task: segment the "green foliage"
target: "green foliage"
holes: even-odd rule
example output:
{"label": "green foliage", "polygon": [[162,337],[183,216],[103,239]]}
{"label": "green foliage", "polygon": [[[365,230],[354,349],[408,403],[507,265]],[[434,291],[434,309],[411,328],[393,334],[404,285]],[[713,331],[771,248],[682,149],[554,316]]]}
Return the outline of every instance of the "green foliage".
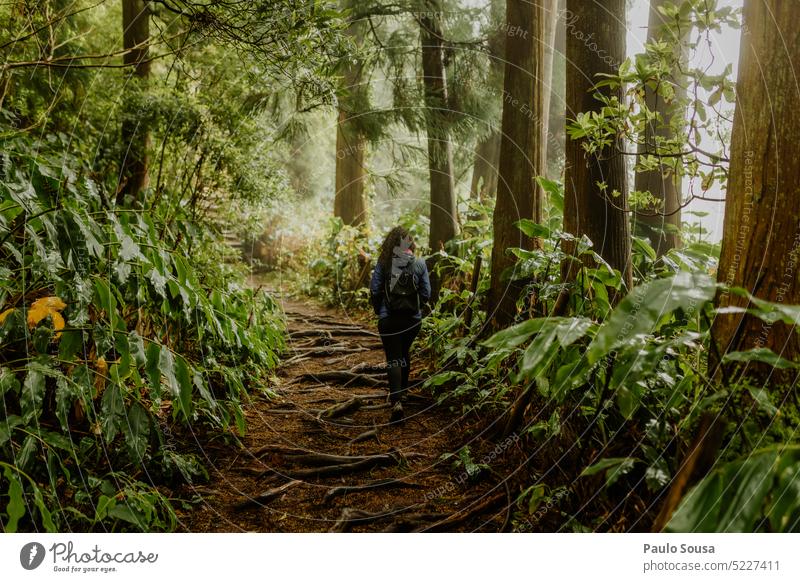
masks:
{"label": "green foliage", "polygon": [[244,429],[242,404],[275,364],[282,345],[282,326],[270,299],[244,288],[241,277],[222,265],[219,243],[180,209],[164,202],[146,213],[109,210],[100,186],[84,175],[79,163],[63,155],[55,159],[43,154],[41,145],[19,139],[5,142],[0,187],[0,285],[0,394],[3,404],[0,450],[5,463],[0,493],[7,501],[2,519],[7,529],[82,529],[98,527],[141,530],[172,529],[177,523],[169,500],[152,485],[136,480],[142,471],[163,482],[201,477],[204,469],[190,456],[176,451],[173,432],[184,425],[224,432]]}
{"label": "green foliage", "polygon": [[723,465],[715,469],[686,495],[665,530],[676,532],[796,532],[800,530],[800,450],[797,445],[777,445],[753,452],[746,457]]}
{"label": "green foliage", "polygon": [[309,249],[308,279],[301,284],[302,291],[309,295],[318,297],[328,304],[352,307],[357,306],[367,310],[369,303],[369,291],[368,287],[373,268],[380,251],[381,239],[366,235],[363,230],[345,225],[339,217],[329,218],[329,227],[325,238],[314,245]]}

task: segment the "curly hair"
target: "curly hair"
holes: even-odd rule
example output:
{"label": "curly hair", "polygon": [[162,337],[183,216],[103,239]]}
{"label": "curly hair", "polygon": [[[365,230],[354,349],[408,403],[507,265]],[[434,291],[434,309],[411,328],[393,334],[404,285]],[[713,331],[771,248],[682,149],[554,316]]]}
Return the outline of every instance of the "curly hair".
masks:
{"label": "curly hair", "polygon": [[[382,244],[378,261],[384,272],[391,272],[393,252],[394,248],[400,245],[402,239],[410,236],[409,230],[401,226],[396,226],[389,231]],[[413,250],[415,247],[413,241],[410,248]]]}

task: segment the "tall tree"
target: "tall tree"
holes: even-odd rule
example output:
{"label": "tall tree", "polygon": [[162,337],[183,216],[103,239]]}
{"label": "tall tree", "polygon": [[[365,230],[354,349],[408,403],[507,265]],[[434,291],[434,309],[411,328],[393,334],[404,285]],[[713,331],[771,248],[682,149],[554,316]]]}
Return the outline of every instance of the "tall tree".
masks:
{"label": "tall tree", "polygon": [[[800,89],[794,76],[786,73],[800,60],[800,4],[781,0],[746,0],[744,4],[743,31],[740,47],[736,105],[731,140],[730,161],[718,282],[743,288],[758,298],[783,304],[800,304],[798,260],[800,253],[800,225],[797,220],[800,204],[800,159],[797,155],[800,120],[796,113],[800,108]],[[713,375],[724,377],[719,357],[730,351],[768,348],[787,359],[797,359],[800,349],[796,328],[778,321],[769,323],[748,314],[723,312],[716,315],[712,329],[712,348],[709,355],[709,369]],[[724,437],[726,417],[707,411],[701,418],[695,437],[680,466],[653,527],[656,532],[665,527],[687,488],[704,475],[712,465]],[[744,371],[751,380],[796,385],[798,372],[749,363]],[[748,300],[732,293],[721,293],[716,300],[719,308],[748,307]]]}
{"label": "tall tree", "polygon": [[433,251],[437,251],[457,234],[457,212],[453,172],[452,151],[448,128],[449,103],[445,64],[444,40],[442,35],[441,16],[442,12],[438,0],[427,0],[425,4],[427,9],[419,14],[421,46],[422,78],[424,90],[430,183],[430,230],[429,245]]}
{"label": "tall tree", "polygon": [[[677,30],[675,23],[670,21],[662,10],[670,4],[674,4],[674,0],[650,0],[647,43],[665,42],[674,48],[668,80],[674,91],[674,97],[668,101],[651,86],[645,85],[645,102],[649,110],[657,114],[658,118],[646,126],[644,140],[639,146],[640,157],[647,152],[657,153],[659,149],[658,138],[673,138],[672,117],[682,118],[684,114],[682,106],[686,95],[684,70],[688,59],[688,45],[689,25]],[[679,229],[681,222],[681,203],[682,181],[666,164],[660,164],[657,168],[636,173],[634,190],[641,192],[650,192],[655,202],[635,212],[636,223],[642,226],[658,256],[679,245]]]}
{"label": "tall tree", "polygon": [[[126,194],[136,199],[148,184],[148,154],[150,135],[135,107],[128,101],[124,106],[123,117],[121,125],[121,141],[123,148],[123,156],[120,169],[120,187],[117,194],[117,204],[123,204]],[[150,32],[149,28],[150,14],[149,3],[145,0],[122,0],[123,49],[127,52],[123,53],[123,63],[133,68],[132,79],[128,78],[128,84],[132,81],[138,84],[140,88],[144,88],[150,73],[149,48]]]}
{"label": "tall tree", "polygon": [[[564,230],[578,237],[585,235],[592,241],[595,251],[613,268],[619,270],[629,290],[632,284],[630,253],[631,247],[627,200],[626,166],[619,142],[588,154],[584,147],[585,139],[568,139],[566,147]],[[581,113],[588,114],[602,109],[603,103],[595,97],[594,85],[601,79],[598,74],[615,74],[625,58],[625,0],[568,0],[567,43],[566,101],[568,117],[574,118]],[[622,102],[624,89],[604,87],[596,91],[610,97],[615,96]],[[570,280],[575,274],[575,264],[568,261],[565,265],[565,279]],[[565,243],[565,251],[571,255],[574,251],[574,243]]]}
{"label": "tall tree", "polygon": [[[348,56],[343,63],[338,100],[338,113],[336,151],[334,215],[341,218],[344,224],[356,226],[364,224],[366,220],[366,210],[365,185],[366,173],[364,163],[367,141],[358,123],[359,105],[363,103],[362,97],[366,90],[362,83],[363,62],[359,59],[353,59]],[[357,44],[364,31],[365,25],[364,20],[353,22],[348,26],[347,33]]]}
{"label": "tall tree", "polygon": [[506,4],[506,29],[521,32],[506,36],[505,65],[498,188],[493,221],[494,235],[491,269],[491,282],[488,300],[488,313],[495,328],[502,327],[513,321],[522,284],[511,280],[507,271],[515,266],[515,258],[506,252],[509,247],[533,248],[536,241],[524,235],[514,224],[522,218],[540,222],[542,212],[541,193],[533,178],[545,174],[547,144],[547,106],[549,99],[545,65],[546,47],[552,43],[552,33],[549,39],[547,21],[553,11],[553,0],[508,0]]}
{"label": "tall tree", "polygon": [[495,128],[491,128],[488,134],[478,139],[475,148],[473,168],[470,190],[471,198],[483,202],[490,196],[496,193],[498,180],[498,166],[500,151],[500,132]]}
{"label": "tall tree", "polygon": [[[800,304],[800,224],[797,217],[800,204],[800,158],[797,154],[800,144],[800,89],[794,76],[787,73],[800,62],[800,3],[777,0],[747,0],[744,6],[744,22],[737,83],[737,102],[733,125],[729,175],[718,280],[728,285],[744,288],[758,298],[789,305]],[[800,357],[800,341],[794,327],[780,322],[770,324],[750,315],[738,313],[725,313],[717,316],[712,331],[713,339],[720,354],[733,350],[767,347],[789,359]],[[747,300],[731,293],[719,296],[719,307],[747,306]],[[764,371],[752,366],[748,368],[756,375]],[[783,379],[797,379],[793,373],[784,375]]]}
{"label": "tall tree", "polygon": [[[478,137],[475,147],[472,177],[470,187],[471,198],[483,202],[496,194],[498,174],[498,167],[500,151],[500,136],[499,123],[496,123],[495,115],[491,115],[488,121],[488,131]],[[488,85],[500,93],[503,85],[503,61],[505,48],[505,12],[499,0],[491,0],[488,24],[487,45],[489,64],[486,74]]]}
{"label": "tall tree", "polygon": [[[500,128],[492,127],[489,133],[479,139],[476,144],[473,171],[470,190],[473,199],[483,200],[488,196],[495,195],[497,190],[498,170],[500,155]],[[542,77],[545,89],[550,92],[542,113],[547,120],[546,136],[548,151],[548,164],[550,159],[550,149],[555,140],[551,138],[554,125],[551,113],[551,103],[557,90],[553,84],[554,55],[556,51],[555,43],[556,27],[559,13],[557,0],[554,2],[544,1],[546,25],[544,36],[545,42],[545,53]],[[494,65],[489,72],[490,82],[502,88],[504,67],[498,65],[503,62],[505,51],[505,36],[528,35],[526,31],[511,28],[504,22],[501,26],[495,25],[488,38],[488,49]],[[559,116],[562,122],[564,116]],[[492,5],[500,3],[495,1]]]}

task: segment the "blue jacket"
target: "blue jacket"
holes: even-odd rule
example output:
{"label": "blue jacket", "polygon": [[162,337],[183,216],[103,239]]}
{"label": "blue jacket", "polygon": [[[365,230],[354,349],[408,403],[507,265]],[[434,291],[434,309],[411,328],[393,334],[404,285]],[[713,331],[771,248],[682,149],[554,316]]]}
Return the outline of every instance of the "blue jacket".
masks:
{"label": "blue jacket", "polygon": [[[385,288],[385,276],[383,266],[378,262],[373,272],[370,287],[371,297],[373,309],[380,319],[388,317],[389,313],[386,303]],[[429,301],[431,294],[431,287],[428,270],[425,261],[419,258],[414,258],[413,273],[416,283],[421,305]],[[421,319],[422,315],[420,310],[411,318],[417,319]]]}

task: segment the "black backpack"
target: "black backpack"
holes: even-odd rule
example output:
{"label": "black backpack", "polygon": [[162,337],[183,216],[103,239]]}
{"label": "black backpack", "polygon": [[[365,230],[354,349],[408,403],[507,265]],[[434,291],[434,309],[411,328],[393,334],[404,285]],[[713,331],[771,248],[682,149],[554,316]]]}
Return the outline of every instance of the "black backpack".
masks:
{"label": "black backpack", "polygon": [[386,304],[390,313],[412,315],[418,313],[420,308],[419,297],[416,280],[413,271],[415,261],[410,261],[402,270],[394,288],[390,289],[391,276],[390,275],[385,278],[385,284]]}

